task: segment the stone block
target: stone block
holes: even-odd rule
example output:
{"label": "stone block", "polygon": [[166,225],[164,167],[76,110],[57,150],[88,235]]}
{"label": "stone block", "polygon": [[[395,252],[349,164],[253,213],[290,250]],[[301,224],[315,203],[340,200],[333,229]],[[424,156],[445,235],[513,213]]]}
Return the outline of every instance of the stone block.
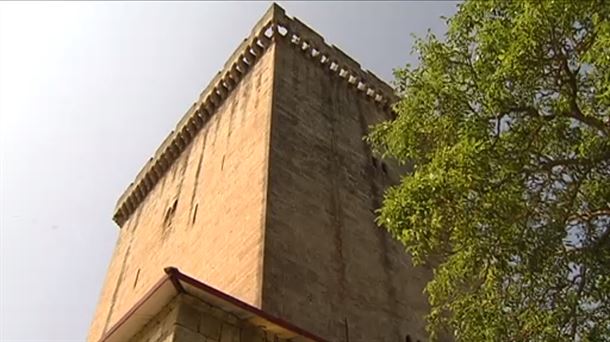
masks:
{"label": "stone block", "polygon": [[240,342],[240,328],[234,325],[226,323],[225,322],[222,326],[222,328],[220,342]]}
{"label": "stone block", "polygon": [[261,329],[251,326],[247,325],[249,326],[242,327],[241,332],[240,338],[240,342],[266,342],[265,332]]}
{"label": "stone block", "polygon": [[206,338],[198,333],[187,328],[182,326],[176,325],[174,331],[172,335],[172,342],[206,342]]}
{"label": "stone block", "polygon": [[182,301],[177,308],[176,323],[180,325],[184,326],[194,331],[197,331],[199,326],[201,316],[201,312],[189,304]]}
{"label": "stone block", "polygon": [[206,337],[216,339],[220,339],[223,322],[219,319],[209,314],[204,314],[200,316],[199,327],[199,332]]}

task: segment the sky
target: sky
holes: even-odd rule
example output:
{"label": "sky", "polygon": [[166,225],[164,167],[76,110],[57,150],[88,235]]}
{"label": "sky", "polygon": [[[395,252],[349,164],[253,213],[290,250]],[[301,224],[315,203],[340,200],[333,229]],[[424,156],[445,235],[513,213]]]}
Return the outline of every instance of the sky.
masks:
{"label": "sky", "polygon": [[[74,2],[0,2],[0,341],[84,341],[119,231],[111,219],[116,200],[211,79],[269,6],[271,2]],[[297,17],[381,78],[391,82],[393,69],[418,60],[410,54],[414,39],[411,35],[424,36],[428,28],[439,35],[446,31],[445,22],[439,18],[455,13],[457,3],[448,1],[406,2],[279,2],[289,15]]]}

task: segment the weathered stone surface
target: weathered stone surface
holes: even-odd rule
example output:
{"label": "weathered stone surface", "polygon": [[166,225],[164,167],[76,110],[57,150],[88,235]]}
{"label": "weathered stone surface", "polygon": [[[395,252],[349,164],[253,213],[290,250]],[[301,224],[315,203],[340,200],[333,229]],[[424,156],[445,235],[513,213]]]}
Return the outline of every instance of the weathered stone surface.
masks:
{"label": "weathered stone surface", "polygon": [[177,311],[176,319],[176,323],[194,331],[198,331],[200,323],[200,319],[201,313],[192,306],[185,303],[179,307]]}
{"label": "weathered stone surface", "polygon": [[250,326],[246,326],[241,329],[241,338],[240,342],[266,342],[265,333],[260,329]]}
{"label": "weathered stone surface", "polygon": [[384,187],[398,180],[397,167],[386,162],[375,162],[371,150],[362,139],[370,125],[388,118],[388,114],[356,89],[334,74],[330,74],[283,40],[276,44],[272,122],[264,251],[262,309],[332,341],[344,341],[348,333],[350,341],[404,341],[406,334],[424,340],[426,335],[424,317],[429,307],[422,288],[430,275],[429,270],[414,267],[400,245],[374,223],[374,210],[380,206]]}
{"label": "weathered stone surface", "polygon": [[240,342],[240,328],[234,325],[227,323],[226,323],[222,325],[220,342]]}
{"label": "weathered stone surface", "polygon": [[172,336],[173,336],[172,342],[206,342],[206,338],[199,334],[185,327],[179,325],[175,325]]}
{"label": "weathered stone surface", "polygon": [[[260,306],[263,228],[266,191],[268,140],[269,135],[273,61],[273,51],[267,51],[231,93],[216,114],[212,116],[192,142],[163,176],[122,228],[106,278],[87,340],[97,342],[102,334],[127,312],[164,274],[163,269],[168,266],[178,267],[181,271],[255,306]],[[177,205],[169,227],[164,224],[166,212],[175,200]],[[136,286],[133,282],[139,269],[139,276]],[[198,206],[196,218],[192,211]]]}
{"label": "weathered stone surface", "polygon": [[201,334],[209,338],[219,339],[221,335],[221,331],[223,324],[221,320],[209,314],[200,316],[199,330]]}

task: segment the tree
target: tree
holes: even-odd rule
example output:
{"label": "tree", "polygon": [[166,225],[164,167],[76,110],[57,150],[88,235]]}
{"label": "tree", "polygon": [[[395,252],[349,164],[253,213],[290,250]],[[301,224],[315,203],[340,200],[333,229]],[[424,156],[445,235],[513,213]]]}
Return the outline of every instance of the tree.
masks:
{"label": "tree", "polygon": [[610,3],[606,1],[539,1],[473,0],[462,3],[454,16],[448,20],[448,33],[441,39],[430,33],[414,45],[420,64],[394,71],[400,100],[395,106],[396,119],[376,125],[368,138],[379,155],[415,165],[399,184],[388,189],[377,221],[402,242],[417,264],[428,263],[434,270],[434,276],[426,288],[432,308],[428,319],[433,338],[445,328],[460,341],[610,341]]}

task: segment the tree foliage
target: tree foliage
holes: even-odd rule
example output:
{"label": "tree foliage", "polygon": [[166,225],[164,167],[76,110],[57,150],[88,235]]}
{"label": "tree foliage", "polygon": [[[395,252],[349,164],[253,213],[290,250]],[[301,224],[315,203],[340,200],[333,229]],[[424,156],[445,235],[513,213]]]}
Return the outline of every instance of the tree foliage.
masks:
{"label": "tree foliage", "polygon": [[432,308],[429,318],[432,335],[447,328],[459,341],[610,341],[610,3],[606,1],[564,1],[554,0],[521,1],[490,0],[465,2],[448,22],[448,32],[442,40],[431,34],[416,43],[419,65],[395,71],[397,87],[402,99],[395,105],[396,119],[376,125],[368,138],[379,154],[415,165],[399,184],[387,190],[378,221],[404,244],[416,263],[429,263],[434,268],[434,277],[426,288]]}

